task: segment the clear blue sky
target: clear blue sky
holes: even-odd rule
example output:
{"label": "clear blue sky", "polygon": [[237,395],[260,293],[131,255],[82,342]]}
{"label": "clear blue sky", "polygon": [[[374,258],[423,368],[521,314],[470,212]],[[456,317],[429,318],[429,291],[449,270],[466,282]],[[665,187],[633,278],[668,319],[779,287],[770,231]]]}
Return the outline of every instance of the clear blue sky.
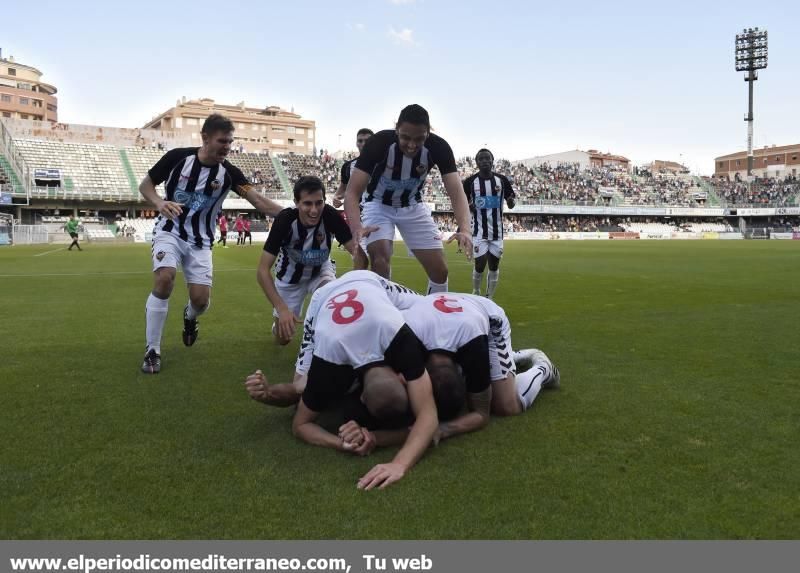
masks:
{"label": "clear blue sky", "polygon": [[756,7],[752,2],[670,2],[654,6],[640,2],[551,2],[548,7],[537,3],[428,0],[371,0],[248,2],[85,2],[5,3],[0,44],[4,55],[43,70],[45,81],[59,88],[59,117],[64,122],[137,127],[181,98],[211,97],[222,103],[289,107],[318,123],[317,145],[335,150],[354,147],[355,132],[359,127],[390,128],[404,104],[418,103],[429,109],[434,129],[449,141],[457,155],[470,155],[485,144],[499,156],[515,159],[579,148],[621,153],[638,163],[659,159],[682,160],[694,170],[710,174],[715,156],[746,147],[747,85],[734,69],[734,37],[742,28],[758,26],[769,30],[769,69],[763,70],[755,87],[755,146],[800,143],[800,2],[781,0]]}

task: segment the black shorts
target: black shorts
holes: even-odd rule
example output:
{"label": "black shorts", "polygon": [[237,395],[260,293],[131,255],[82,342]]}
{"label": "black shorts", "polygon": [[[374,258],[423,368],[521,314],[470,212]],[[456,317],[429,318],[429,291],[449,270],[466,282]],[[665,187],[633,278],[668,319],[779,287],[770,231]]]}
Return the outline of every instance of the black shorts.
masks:
{"label": "black shorts", "polygon": [[221,231],[221,238],[223,238],[223,239],[227,237],[227,231]]}
{"label": "black shorts", "polygon": [[69,234],[71,238],[76,239],[78,239],[78,234],[74,232],[70,232]]}

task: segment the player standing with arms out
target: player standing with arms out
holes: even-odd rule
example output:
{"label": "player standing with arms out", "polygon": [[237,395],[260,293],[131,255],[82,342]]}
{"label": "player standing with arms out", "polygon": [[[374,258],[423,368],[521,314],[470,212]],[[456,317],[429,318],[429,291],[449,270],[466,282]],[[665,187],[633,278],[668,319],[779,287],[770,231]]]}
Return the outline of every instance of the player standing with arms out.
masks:
{"label": "player standing with arms out", "polygon": [[[197,319],[209,306],[213,270],[211,249],[215,235],[215,225],[224,200],[231,188],[260,211],[274,217],[281,211],[280,205],[258,194],[249,184],[242,172],[227,161],[233,139],[234,126],[230,120],[218,114],[212,114],[205,121],[201,130],[202,146],[198,148],[177,148],[169,151],[151,168],[140,185],[139,191],[159,212],[154,231],[152,250],[154,285],[146,304],[146,351],[141,370],[146,373],[158,373],[161,368],[161,338],[168,311],[168,301],[173,289],[178,265],[182,266],[188,289],[189,299],[184,309],[183,343],[187,346],[192,346],[198,337]],[[161,198],[156,191],[156,186],[165,182],[166,198]]]}
{"label": "player standing with arms out", "polygon": [[479,171],[463,181],[463,188],[469,203],[472,216],[472,231],[474,247],[475,266],[472,274],[473,284],[473,294],[479,295],[483,279],[483,274],[488,260],[489,269],[486,294],[487,298],[493,298],[499,279],[499,265],[503,250],[503,227],[502,223],[503,201],[507,202],[509,209],[515,206],[515,193],[507,177],[493,171],[494,160],[493,155],[488,149],[480,149],[476,155],[475,160]]}
{"label": "player standing with arms out", "polygon": [[[391,259],[396,226],[407,246],[421,263],[428,276],[428,292],[448,291],[448,269],[439,232],[431,214],[423,202],[422,191],[429,172],[438,166],[458,224],[458,230],[448,241],[456,240],[468,258],[472,258],[472,241],[469,231],[469,211],[450,145],[442,138],[430,132],[429,112],[413,103],[402,110],[394,130],[383,130],[372,136],[366,143],[350,178],[345,197],[345,210],[356,244],[365,237],[372,271],[386,278],[391,278]],[[366,190],[363,213],[359,214],[359,201]],[[366,226],[377,226],[378,230],[373,232],[366,230]]]}
{"label": "player standing with arms out", "polygon": [[[332,200],[333,207],[337,209],[343,205],[346,189],[356,164],[358,157],[343,163],[340,173],[340,184]],[[353,256],[353,270],[366,270],[368,267],[368,260],[365,249],[365,245],[357,244],[356,252]],[[366,142],[374,133],[370,128],[361,128],[357,133],[356,145],[360,156]],[[363,202],[359,207],[363,209]],[[345,221],[347,220],[345,215]]]}

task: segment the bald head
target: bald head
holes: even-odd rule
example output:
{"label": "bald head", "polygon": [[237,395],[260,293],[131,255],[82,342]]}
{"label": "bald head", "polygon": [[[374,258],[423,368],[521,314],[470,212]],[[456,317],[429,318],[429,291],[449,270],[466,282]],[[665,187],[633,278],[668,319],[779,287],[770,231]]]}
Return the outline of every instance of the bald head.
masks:
{"label": "bald head", "polygon": [[405,385],[398,374],[391,368],[384,366],[375,366],[366,371],[363,378],[363,386],[362,399],[371,415],[381,422],[391,423],[403,418],[407,413],[409,405],[408,397]]}

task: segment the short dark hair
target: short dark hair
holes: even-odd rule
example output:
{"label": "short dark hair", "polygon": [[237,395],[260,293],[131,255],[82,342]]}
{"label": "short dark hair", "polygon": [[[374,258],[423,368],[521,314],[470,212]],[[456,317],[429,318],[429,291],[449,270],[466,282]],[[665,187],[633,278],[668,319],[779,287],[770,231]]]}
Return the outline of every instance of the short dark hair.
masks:
{"label": "short dark hair", "polygon": [[296,182],[293,189],[294,198],[296,202],[300,201],[302,192],[314,192],[321,189],[323,195],[323,199],[325,199],[325,187],[321,180],[315,176],[301,176]]}
{"label": "short dark hair", "polygon": [[494,157],[493,153],[489,150],[485,148],[482,148],[478,150],[475,156],[475,160],[477,161],[477,157],[480,153],[484,152],[489,153],[492,159],[492,161],[494,161]]}
{"label": "short dark hair", "polygon": [[430,121],[428,112],[421,106],[417,104],[412,104],[405,107],[401,112],[397,122],[397,126],[404,122],[416,125],[423,125],[430,131]]}
{"label": "short dark hair", "polygon": [[201,132],[207,134],[211,134],[219,132],[233,132],[235,129],[233,122],[228,118],[220,114],[215,113],[207,117],[202,127]]}
{"label": "short dark hair", "polygon": [[466,396],[466,387],[464,379],[458,367],[452,358],[440,353],[431,353],[426,364],[426,369],[431,380],[433,393],[437,409],[438,417],[441,421],[448,421],[458,416],[464,408]]}
{"label": "short dark hair", "polygon": [[357,137],[361,135],[367,134],[371,136],[375,134],[374,133],[371,129],[367,128],[360,128],[357,133]]}

